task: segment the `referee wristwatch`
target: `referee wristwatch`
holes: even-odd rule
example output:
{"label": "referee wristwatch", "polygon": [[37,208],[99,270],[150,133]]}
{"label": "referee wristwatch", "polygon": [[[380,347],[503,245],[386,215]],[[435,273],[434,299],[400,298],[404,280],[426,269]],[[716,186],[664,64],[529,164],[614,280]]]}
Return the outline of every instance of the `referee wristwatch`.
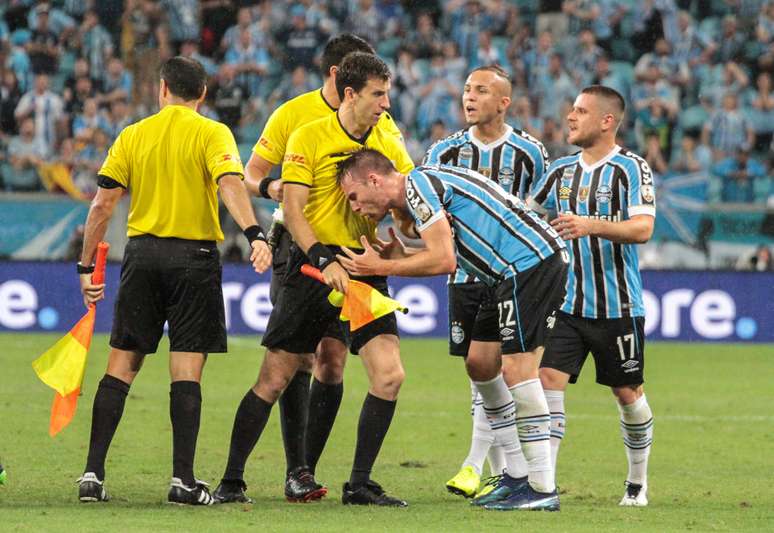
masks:
{"label": "referee wristwatch", "polygon": [[77,262],[77,273],[80,275],[87,274],[91,274],[93,273],[95,269],[94,265],[84,266],[81,262]]}

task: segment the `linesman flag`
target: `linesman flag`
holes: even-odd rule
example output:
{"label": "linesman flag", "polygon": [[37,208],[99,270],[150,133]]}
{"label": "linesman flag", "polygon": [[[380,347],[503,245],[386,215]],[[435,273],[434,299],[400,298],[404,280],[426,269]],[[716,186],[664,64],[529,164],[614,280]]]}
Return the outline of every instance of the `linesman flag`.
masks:
{"label": "linesman flag", "polygon": [[[87,312],[71,330],[53,346],[31,364],[41,381],[55,390],[50,419],[49,433],[52,438],[68,425],[74,416],[86,366],[87,356],[94,329],[96,306],[92,302]],[[109,243],[99,242],[97,250],[95,268],[91,278],[94,284],[104,283],[105,264]]]}
{"label": "linesman flag", "polygon": [[[395,311],[400,311],[405,314],[409,310],[397,301],[384,295],[369,285],[355,280],[350,280],[347,289],[347,293],[343,294],[335,289],[329,294],[328,299],[331,304],[341,308],[340,320],[350,322],[350,330],[354,331],[383,316]],[[305,263],[301,268],[301,273],[324,283],[324,278],[320,270]]]}

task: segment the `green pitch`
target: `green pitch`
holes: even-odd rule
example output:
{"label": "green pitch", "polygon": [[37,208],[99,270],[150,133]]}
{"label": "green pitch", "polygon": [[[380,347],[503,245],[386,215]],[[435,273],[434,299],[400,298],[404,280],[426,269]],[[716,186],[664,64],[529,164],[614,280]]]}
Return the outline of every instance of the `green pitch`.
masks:
{"label": "green pitch", "polygon": [[[58,438],[49,439],[47,430],[52,391],[36,379],[29,362],[56,341],[56,335],[0,335],[0,459],[8,474],[7,484],[0,487],[0,531],[70,530],[75,531],[238,531],[487,531],[491,529],[573,531],[774,530],[774,407],[774,347],[768,346],[650,344],[647,358],[648,396],[655,415],[655,441],[650,463],[649,509],[618,508],[627,467],[619,432],[617,411],[609,392],[593,383],[592,366],[567,394],[568,432],[561,450],[557,480],[562,493],[562,512],[553,514],[490,512],[471,508],[465,500],[446,493],[444,486],[466,454],[470,436],[469,388],[460,359],[447,357],[441,340],[403,341],[406,376],[393,425],[373,475],[392,493],[409,500],[410,508],[397,510],[343,507],[340,503],[341,487],[351,467],[359,408],[367,388],[360,360],[349,359],[342,410],[318,469],[318,479],[330,486],[329,496],[318,504],[288,504],[283,498],[284,461],[276,409],[249,462],[246,477],[254,506],[232,505],[209,508],[181,508],[164,505],[171,469],[171,433],[169,421],[167,357],[151,356],[131,390],[122,422],[108,457],[106,483],[113,499],[109,504],[78,504],[75,480],[81,473],[87,451],[91,405],[96,386],[104,371],[107,337],[95,337],[76,419]],[[215,486],[224,467],[235,408],[257,374],[262,354],[255,338],[232,338],[230,356],[212,356],[205,371],[203,410],[195,473]]]}

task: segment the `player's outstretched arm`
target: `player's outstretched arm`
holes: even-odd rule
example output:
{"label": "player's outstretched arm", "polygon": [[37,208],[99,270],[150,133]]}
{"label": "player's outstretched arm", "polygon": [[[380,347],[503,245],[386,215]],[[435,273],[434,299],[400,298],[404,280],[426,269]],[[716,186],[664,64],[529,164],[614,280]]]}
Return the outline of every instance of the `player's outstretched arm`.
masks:
{"label": "player's outstretched arm", "polygon": [[[99,187],[95,196],[91,203],[84,230],[84,237],[80,265],[89,266],[93,263],[98,243],[103,239],[114,210],[124,191],[123,187],[107,188]],[[81,274],[80,279],[81,291],[83,295],[84,303],[88,308],[89,303],[94,303],[104,298],[104,292],[105,284],[92,284],[91,279],[91,274]]]}
{"label": "player's outstretched arm", "polygon": [[647,242],[652,235],[654,227],[654,216],[641,214],[633,216],[628,220],[617,222],[591,219],[572,214],[562,213],[550,223],[563,239],[568,240],[589,236],[593,236],[609,240],[613,242],[624,244],[642,244]]}
{"label": "player's outstretched arm", "polygon": [[[240,176],[236,174],[226,174],[219,179],[219,191],[224,204],[231,215],[243,231],[249,228],[258,227],[258,234],[262,234],[254,213],[250,198]],[[251,242],[251,255],[250,259],[256,272],[265,272],[271,264],[271,252],[264,238],[256,239],[249,238]]]}

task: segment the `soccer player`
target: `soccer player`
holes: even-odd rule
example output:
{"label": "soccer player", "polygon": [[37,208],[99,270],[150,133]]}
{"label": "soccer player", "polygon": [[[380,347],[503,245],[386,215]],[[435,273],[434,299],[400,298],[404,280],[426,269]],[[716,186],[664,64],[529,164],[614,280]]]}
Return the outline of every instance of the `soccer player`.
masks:
{"label": "soccer player", "polygon": [[[343,394],[343,373],[347,355],[347,349],[339,327],[328,330],[316,350],[316,358],[314,353],[300,355],[301,366],[279,399],[281,427],[286,458],[285,497],[291,501],[311,501],[323,497],[328,491],[314,480],[315,469],[336,417]],[[339,64],[348,53],[357,52],[375,53],[371,45],[361,38],[349,33],[344,33],[330,39],[323,50],[321,64],[324,81],[322,87],[289,100],[272,113],[245,168],[246,174],[245,184],[252,194],[280,202],[282,198],[282,181],[270,176],[273,167],[282,163],[290,134],[307,123],[335,114],[340,102],[335,83]],[[291,239],[284,226],[281,207],[275,211],[269,242],[273,245],[273,256],[270,298],[275,304],[279,282],[285,274]],[[400,140],[402,134],[386,111],[380,117],[378,125]],[[214,496],[224,502],[247,501],[243,491],[225,493],[216,490]],[[310,384],[310,372],[314,364],[314,378]]]}
{"label": "soccer player", "polygon": [[[375,222],[352,212],[336,181],[336,163],[363,147],[378,148],[390,156],[402,170],[409,171],[413,166],[405,147],[379,120],[389,106],[390,71],[386,64],[375,55],[354,51],[339,64],[335,84],[341,104],[336,112],[295,130],[288,140],[282,170],[284,222],[293,239],[286,268],[263,340],[267,350],[257,382],[246,394],[236,413],[228,462],[218,493],[233,494],[244,490],[243,476],[246,460],[260,436],[274,404],[301,365],[300,355],[312,352],[325,334],[335,327],[344,327],[338,319],[338,310],[327,302],[328,287],[301,274],[299,268],[308,262],[321,270],[327,285],[345,293],[350,277],[335,258],[342,246],[358,246],[360,234],[375,240]],[[344,484],[343,503],[406,506],[405,502],[387,495],[379,484],[370,479],[370,473],[391,422],[404,372],[400,359],[396,318],[391,313],[353,332],[350,339],[352,353],[360,355],[369,376],[370,387],[361,411],[354,462],[349,482]],[[387,286],[385,277],[370,277],[365,281],[386,294]],[[340,338],[346,338],[349,330],[343,330]]]}
{"label": "soccer player", "polygon": [[115,206],[126,190],[131,196],[128,223],[128,236],[115,308],[107,368],[94,399],[88,458],[84,474],[79,480],[79,499],[83,502],[107,501],[108,495],[104,487],[106,454],[123,412],[126,396],[147,354],[155,353],[166,321],[169,325],[171,390],[170,411],[173,433],[173,476],[168,496],[169,503],[207,505],[214,502],[205,484],[194,477],[193,465],[201,412],[201,376],[208,353],[227,352],[219,254],[215,242],[223,239],[218,216],[217,192],[251,244],[251,261],[256,271],[263,272],[269,267],[271,256],[242,180],[243,171],[234,137],[226,126],[197,114],[197,109],[206,96],[206,73],[198,61],[177,56],[166,61],[162,67],[159,94],[159,112],[124,129],[113,144],[98,174],[99,189],[89,209],[78,270],[85,305],[104,298],[104,284],[91,284],[92,263],[97,245],[104,235]]}
{"label": "soccer player", "polygon": [[[548,155],[542,143],[527,133],[517,130],[505,123],[505,116],[511,101],[511,83],[507,73],[498,65],[478,67],[470,73],[465,83],[462,98],[463,109],[468,127],[437,142],[429,149],[423,161],[424,165],[451,165],[475,170],[497,183],[507,192],[525,200],[533,183],[540,181],[547,166]],[[499,332],[495,329],[489,331],[473,330],[479,306],[487,298],[487,285],[458,266],[456,270],[449,278],[448,290],[450,334],[449,349],[451,355],[466,357],[470,350],[489,349],[480,343],[494,343],[494,350],[499,346]],[[489,451],[489,463],[493,475],[500,475],[504,467],[502,452],[498,447],[490,448],[494,441],[494,435],[487,420],[481,400],[476,390],[472,388],[473,429],[470,450],[459,472],[445,484],[450,492],[473,498],[479,486],[484,461]],[[502,361],[504,379],[509,386],[515,386],[518,369],[518,358],[504,357]],[[522,466],[519,473],[526,473],[527,467],[519,450]]]}
{"label": "soccer player", "polygon": [[617,400],[621,418],[621,428],[629,465],[625,494],[620,503],[625,506],[647,506],[647,465],[653,437],[653,416],[643,390],[644,354],[644,308],[636,245],[647,242],[652,235],[655,217],[655,199],[652,173],[644,159],[616,144],[616,133],[623,119],[626,104],[621,95],[609,87],[594,85],[581,90],[567,118],[569,127],[568,142],[581,147],[580,153],[559,159],[550,166],[543,180],[533,191],[532,203],[560,213],[550,223],[569,244],[571,262],[565,299],[557,315],[554,331],[543,357],[540,374],[551,411],[551,433],[552,461],[554,465],[565,430],[564,392],[569,382],[576,382],[589,351],[595,359],[597,383],[610,387]]}
{"label": "soccer player", "polygon": [[[425,245],[423,249],[406,250],[395,237],[389,242],[378,242],[376,251],[364,237],[361,242],[365,252],[359,255],[346,248],[340,260],[351,274],[360,276],[381,275],[421,276],[453,273],[458,265],[488,285],[488,297],[479,305],[474,331],[497,331],[500,342],[481,343],[481,349],[470,351],[465,361],[467,372],[482,398],[484,410],[491,425],[496,443],[503,447],[507,469],[495,490],[473,502],[490,509],[527,509],[558,510],[560,505],[550,461],[549,412],[538,377],[538,367],[549,319],[563,298],[568,259],[564,243],[554,230],[518,198],[506,192],[485,176],[467,169],[445,166],[421,166],[407,175],[397,171],[388,158],[374,150],[363,150],[340,164],[339,181],[355,213],[380,221],[391,208],[410,214]],[[501,372],[501,353],[516,359],[516,386],[510,392]],[[522,466],[517,462],[519,442],[530,465],[528,476],[524,471],[512,477]]]}

